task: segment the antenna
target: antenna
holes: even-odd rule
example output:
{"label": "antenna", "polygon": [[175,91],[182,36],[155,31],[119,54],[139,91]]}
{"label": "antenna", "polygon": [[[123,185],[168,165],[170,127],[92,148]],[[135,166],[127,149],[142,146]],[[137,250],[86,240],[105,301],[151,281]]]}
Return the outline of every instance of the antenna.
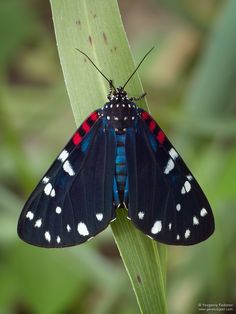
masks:
{"label": "antenna", "polygon": [[88,55],[84,52],[77,48],[75,48],[75,49],[85,56],[92,64],[103,77],[107,80],[110,85],[111,86],[115,89],[114,85],[113,85],[111,80],[108,79],[96,65]]}
{"label": "antenna", "polygon": [[124,88],[128,83],[137,71],[138,69],[141,65],[145,59],[151,52],[154,48],[153,46],[144,56],[141,61],[140,61],[138,65],[134,71],[130,76],[123,86],[122,88],[124,89]]}

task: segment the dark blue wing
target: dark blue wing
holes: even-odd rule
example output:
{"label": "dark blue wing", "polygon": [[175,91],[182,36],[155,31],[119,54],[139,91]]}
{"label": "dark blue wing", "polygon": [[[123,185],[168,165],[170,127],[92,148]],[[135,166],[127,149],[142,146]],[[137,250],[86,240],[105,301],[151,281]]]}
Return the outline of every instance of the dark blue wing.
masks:
{"label": "dark blue wing", "polygon": [[179,155],[165,136],[163,132],[152,118],[144,111],[140,109],[140,117],[137,122],[137,129],[131,129],[127,130],[126,148],[129,188],[129,216],[136,226],[147,235],[154,239],[167,244],[180,245],[191,245],[202,241],[208,238],[214,232],[214,218],[209,204],[200,187],[188,169]]}
{"label": "dark blue wing", "polygon": [[62,247],[76,245],[88,240],[105,228],[114,217],[115,213],[113,204],[112,187],[114,175],[116,142],[115,141],[115,133],[110,130],[105,130],[103,124],[103,119],[91,115],[93,119],[87,119],[78,130],[55,161],[31,195],[24,207],[18,223],[18,235],[25,241],[36,246],[49,247]]}

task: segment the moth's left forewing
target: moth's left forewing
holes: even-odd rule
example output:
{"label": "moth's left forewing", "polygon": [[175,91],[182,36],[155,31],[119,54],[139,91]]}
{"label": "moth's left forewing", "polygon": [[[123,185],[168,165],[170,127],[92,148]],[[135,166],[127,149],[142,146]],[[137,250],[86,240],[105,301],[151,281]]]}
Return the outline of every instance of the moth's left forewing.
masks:
{"label": "moth's left forewing", "polygon": [[25,205],[20,216],[18,224],[18,233],[21,239],[33,245],[44,247],[61,247],[70,246],[82,243],[86,241],[104,229],[114,217],[114,209],[112,195],[112,186],[114,174],[115,146],[115,136],[113,132],[104,131],[103,122],[97,111],[89,116],[75,133],[48,170],[31,195]]}
{"label": "moth's left forewing", "polygon": [[131,129],[127,131],[126,149],[129,187],[129,216],[136,226],[146,234],[154,239],[164,243],[178,245],[191,245],[202,241],[208,238],[214,231],[214,219],[210,205],[202,190],[192,174],[176,150],[169,141],[164,133],[154,120],[146,111],[139,109],[139,117],[137,123],[137,130]]}

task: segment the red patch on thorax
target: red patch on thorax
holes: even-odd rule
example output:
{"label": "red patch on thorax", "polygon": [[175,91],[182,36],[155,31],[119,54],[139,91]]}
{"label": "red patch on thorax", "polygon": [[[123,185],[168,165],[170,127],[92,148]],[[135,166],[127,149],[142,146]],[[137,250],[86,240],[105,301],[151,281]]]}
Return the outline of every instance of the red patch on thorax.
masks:
{"label": "red patch on thorax", "polygon": [[98,119],[98,115],[97,112],[93,112],[90,116],[90,118],[92,121],[96,121]]}
{"label": "red patch on thorax", "polygon": [[163,131],[161,130],[160,130],[157,135],[157,137],[156,137],[159,143],[162,144],[163,144],[163,143],[165,140],[165,135]]}
{"label": "red patch on thorax", "polygon": [[145,111],[141,113],[143,119],[146,120],[151,117],[150,116],[146,111],[145,113]]}

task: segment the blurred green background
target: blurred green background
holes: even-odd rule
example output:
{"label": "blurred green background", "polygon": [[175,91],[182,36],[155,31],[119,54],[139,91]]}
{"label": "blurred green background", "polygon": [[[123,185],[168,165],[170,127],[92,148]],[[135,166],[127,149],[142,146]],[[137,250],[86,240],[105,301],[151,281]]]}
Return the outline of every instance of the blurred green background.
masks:
{"label": "blurred green background", "polygon": [[[236,1],[208,0],[192,1],[182,0],[119,0],[123,20],[136,62],[155,44],[156,49],[142,67],[140,73],[144,87],[147,92],[151,112],[168,135],[195,175],[212,205],[216,220],[216,232],[208,241],[192,247],[168,247],[167,291],[169,314],[187,314],[198,313],[198,303],[235,303],[233,313],[236,313],[236,253],[234,241],[236,237],[235,219],[236,191],[236,149],[235,145],[236,129],[236,39],[235,35],[236,23]],[[33,188],[75,129],[75,125],[65,88],[57,52],[49,1],[10,0],[0,2],[0,129],[1,148],[0,161],[0,314],[10,313],[29,314],[33,313],[46,314],[74,313],[91,314],[135,314],[139,312],[131,285],[121,261],[109,228],[92,241],[81,246],[60,250],[46,250],[29,246],[17,239],[16,226],[22,205]]]}

